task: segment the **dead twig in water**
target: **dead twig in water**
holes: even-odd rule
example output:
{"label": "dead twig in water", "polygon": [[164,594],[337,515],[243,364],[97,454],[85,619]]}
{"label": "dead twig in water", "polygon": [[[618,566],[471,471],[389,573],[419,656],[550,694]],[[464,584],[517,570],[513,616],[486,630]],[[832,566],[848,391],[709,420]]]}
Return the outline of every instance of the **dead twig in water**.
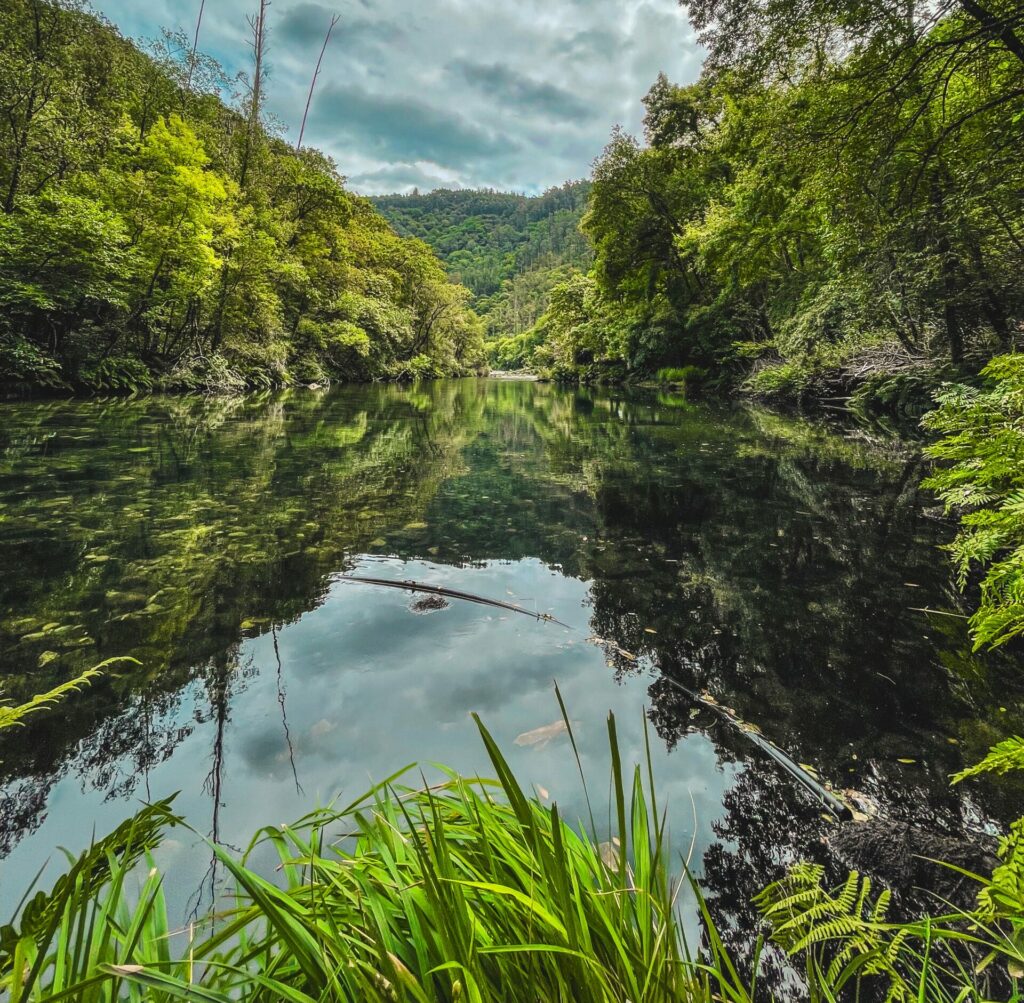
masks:
{"label": "dead twig in water", "polygon": [[418,592],[471,602],[522,614],[539,621],[552,623],[571,630],[570,626],[545,613],[538,613],[510,603],[466,592],[450,589],[440,586],[434,586],[409,580],[403,581],[344,575],[337,580],[362,584],[373,585],[414,592]]}

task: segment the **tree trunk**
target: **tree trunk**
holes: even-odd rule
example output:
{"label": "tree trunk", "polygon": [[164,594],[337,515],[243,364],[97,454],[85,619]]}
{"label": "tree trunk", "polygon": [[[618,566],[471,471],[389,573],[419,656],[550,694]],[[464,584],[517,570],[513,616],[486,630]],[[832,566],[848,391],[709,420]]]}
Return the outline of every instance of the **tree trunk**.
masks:
{"label": "tree trunk", "polygon": [[960,6],[1024,64],[1024,42],[1016,35],[1011,24],[995,15],[975,0],[959,0]]}

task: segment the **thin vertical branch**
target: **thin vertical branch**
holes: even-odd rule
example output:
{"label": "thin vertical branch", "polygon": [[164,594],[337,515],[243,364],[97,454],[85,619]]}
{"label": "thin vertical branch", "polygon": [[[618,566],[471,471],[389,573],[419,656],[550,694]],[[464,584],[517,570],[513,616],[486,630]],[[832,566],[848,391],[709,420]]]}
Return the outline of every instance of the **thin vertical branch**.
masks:
{"label": "thin vertical branch", "polygon": [[340,19],[340,15],[334,14],[331,19],[315,68],[307,98],[296,148],[296,152],[301,151],[302,143],[313,96],[318,77],[320,73],[322,62],[333,31]]}
{"label": "thin vertical branch", "polygon": [[205,6],[205,0],[201,0],[196,22],[193,43],[189,59],[188,74],[185,91],[189,92],[191,88],[196,61],[201,27]]}
{"label": "thin vertical branch", "polygon": [[266,16],[270,0],[260,0],[259,10],[255,19],[251,16],[247,18],[253,36],[254,73],[251,90],[246,136],[239,181],[241,188],[245,187],[255,137],[259,124],[262,101],[262,88],[264,73],[264,61],[266,37]]}

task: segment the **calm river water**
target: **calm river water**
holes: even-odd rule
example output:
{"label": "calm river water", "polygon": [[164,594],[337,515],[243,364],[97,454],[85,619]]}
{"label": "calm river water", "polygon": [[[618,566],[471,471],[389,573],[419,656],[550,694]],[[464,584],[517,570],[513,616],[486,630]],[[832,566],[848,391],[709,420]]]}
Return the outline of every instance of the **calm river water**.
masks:
{"label": "calm river water", "polygon": [[[557,728],[556,680],[575,725],[592,791],[606,796],[606,715],[615,712],[627,757],[642,758],[646,714],[661,802],[668,804],[673,843],[690,860],[717,908],[743,926],[748,898],[796,856],[819,856],[831,823],[802,789],[735,730],[695,707],[664,676],[711,695],[833,785],[870,793],[890,816],[947,830],[993,829],[1018,807],[1004,785],[949,787],[948,776],[1006,735],[1024,730],[1018,664],[972,655],[962,618],[921,611],[960,609],[942,545],[953,533],[919,485],[923,466],[915,448],[753,409],[696,407],[677,397],[561,389],[532,383],[466,380],[403,388],[374,386],[228,400],[166,398],[14,404],[0,406],[0,676],[7,698],[28,697],[110,656],[134,657],[87,692],[0,740],[0,914],[4,921],[35,873],[50,859],[42,884],[57,874],[60,846],[78,851],[148,801],[178,792],[175,805],[201,835],[241,847],[259,825],[295,819],[316,803],[355,794],[407,764],[443,763],[466,772],[488,769],[470,712],[479,712],[521,777],[574,818],[585,814],[575,761]],[[160,850],[176,909],[192,908],[210,891],[209,856],[198,836],[177,829]],[[436,610],[415,610],[416,595],[343,580],[348,575],[427,582],[514,603],[569,626],[460,601]]]}

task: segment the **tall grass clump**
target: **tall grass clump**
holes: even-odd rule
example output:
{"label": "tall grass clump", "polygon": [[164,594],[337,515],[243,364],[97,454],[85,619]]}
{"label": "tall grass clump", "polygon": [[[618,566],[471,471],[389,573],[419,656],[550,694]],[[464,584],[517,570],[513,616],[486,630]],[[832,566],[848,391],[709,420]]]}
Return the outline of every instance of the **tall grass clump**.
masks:
{"label": "tall grass clump", "polygon": [[[167,800],[150,806],[73,861],[51,890],[27,896],[13,921],[0,929],[0,998],[15,1003],[192,1001],[196,1003],[349,1003],[626,1003],[745,1003],[776,998],[758,978],[762,942],[756,931],[749,973],[741,973],[731,959],[698,889],[668,852],[665,818],[658,810],[650,765],[623,770],[614,721],[610,716],[611,798],[608,840],[600,840],[593,818],[570,821],[523,790],[487,729],[477,721],[495,779],[468,778],[446,771],[437,785],[400,786],[398,774],[346,807],[318,809],[294,825],[265,827],[242,854],[211,846],[230,889],[210,915],[179,930],[172,927],[154,852],[167,828],[184,824]],[[981,892],[976,910],[949,909],[908,922],[888,921],[889,893],[874,894],[870,881],[854,874],[834,891],[827,888],[821,866],[800,864],[756,899],[774,943],[804,964],[808,999],[815,1002],[876,999],[941,1003],[1024,998],[1024,819],[1000,846],[1001,866],[992,877],[970,875]],[[1024,766],[1024,740],[1005,743],[957,780]],[[684,938],[679,903],[684,890],[701,923],[700,943],[692,951]],[[574,754],[576,742],[562,709]]]}
{"label": "tall grass clump", "polygon": [[[751,998],[713,931],[706,939],[703,964],[687,952],[676,901],[688,880],[670,865],[662,820],[639,767],[627,778],[618,757],[614,719],[609,720],[614,820],[608,841],[599,842],[523,791],[485,727],[479,728],[497,779],[469,779],[450,773],[441,785],[410,788],[386,782],[346,808],[318,810],[294,826],[265,828],[244,855],[213,847],[234,888],[233,897],[203,923],[184,932],[170,929],[162,883],[149,855],[161,837],[153,815],[162,812],[165,826],[178,824],[168,805],[156,806],[82,856],[49,895],[38,895],[0,938],[0,987],[14,1003],[64,1000],[345,1001],[573,1001],[597,1003]],[[271,844],[280,863],[272,879],[249,863]]]}
{"label": "tall grass clump", "polygon": [[689,383],[698,381],[706,375],[706,371],[694,365],[689,365],[682,367],[664,367],[659,369],[655,376],[656,382],[663,385],[678,386],[685,386]]}

